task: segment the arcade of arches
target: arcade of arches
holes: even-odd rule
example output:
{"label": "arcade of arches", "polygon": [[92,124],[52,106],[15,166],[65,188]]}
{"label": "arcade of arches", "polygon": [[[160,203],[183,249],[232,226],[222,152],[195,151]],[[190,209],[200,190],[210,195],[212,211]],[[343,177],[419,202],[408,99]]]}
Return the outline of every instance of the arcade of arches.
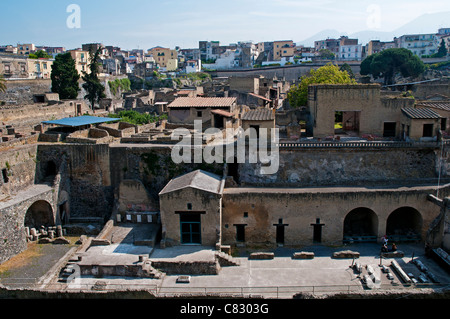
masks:
{"label": "arcade of arches", "polygon": [[[386,228],[384,233],[389,237],[398,241],[405,240],[420,240],[423,221],[420,212],[411,207],[400,207],[389,214],[386,223]],[[358,239],[365,241],[376,241],[379,232],[378,225],[378,215],[369,208],[361,207],[351,210],[346,216],[344,222],[344,241],[352,239],[354,241]]]}

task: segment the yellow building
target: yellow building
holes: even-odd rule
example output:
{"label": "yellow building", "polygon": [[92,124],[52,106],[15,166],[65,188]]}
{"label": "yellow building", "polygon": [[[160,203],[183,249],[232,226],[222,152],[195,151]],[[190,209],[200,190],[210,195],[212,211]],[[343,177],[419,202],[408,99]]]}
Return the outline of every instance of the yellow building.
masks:
{"label": "yellow building", "polygon": [[39,59],[27,59],[29,78],[32,79],[50,79],[51,77],[51,73],[53,61],[52,59],[46,59],[43,58]]}
{"label": "yellow building", "polygon": [[273,44],[273,60],[277,61],[281,60],[282,57],[290,57],[294,56],[295,49],[295,45],[292,40],[289,40],[285,41],[274,41]]}
{"label": "yellow building", "polygon": [[75,66],[77,70],[81,77],[83,75],[83,71],[89,73],[90,73],[90,71],[88,67],[89,61],[89,53],[88,51],[78,50],[69,50],[70,53],[72,57],[75,61]]}
{"label": "yellow building", "polygon": [[178,67],[178,54],[176,50],[172,50],[168,48],[159,47],[159,46],[148,50],[148,55],[152,56],[157,64],[158,64],[160,68],[164,68],[167,71],[175,71]]}

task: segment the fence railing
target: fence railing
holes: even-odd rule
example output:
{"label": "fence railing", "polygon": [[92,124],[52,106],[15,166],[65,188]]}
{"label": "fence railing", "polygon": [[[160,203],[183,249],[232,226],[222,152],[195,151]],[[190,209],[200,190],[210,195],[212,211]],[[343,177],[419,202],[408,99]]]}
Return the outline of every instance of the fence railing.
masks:
{"label": "fence railing", "polygon": [[438,142],[406,142],[384,141],[367,142],[362,142],[287,142],[279,143],[278,146],[280,148],[440,148],[443,144],[446,146],[450,145],[450,141]]}
{"label": "fence railing", "polygon": [[4,287],[11,290],[22,289],[36,290],[44,292],[74,293],[99,292],[116,292],[143,291],[148,292],[157,297],[198,296],[215,296],[220,297],[253,298],[257,297],[277,299],[289,299],[297,294],[306,293],[315,295],[335,293],[350,294],[354,293],[358,294],[370,291],[388,291],[394,289],[397,291],[411,292],[411,290],[429,288],[435,289],[450,286],[450,283],[426,283],[406,284],[400,283],[394,284],[382,284],[373,289],[368,289],[365,284],[337,285],[316,285],[294,286],[267,286],[245,287],[188,287],[184,286],[176,287],[159,287],[155,284],[145,283],[132,284],[114,283],[107,282],[102,285],[81,283],[57,283],[39,284],[34,281],[19,280],[8,282],[3,284]]}

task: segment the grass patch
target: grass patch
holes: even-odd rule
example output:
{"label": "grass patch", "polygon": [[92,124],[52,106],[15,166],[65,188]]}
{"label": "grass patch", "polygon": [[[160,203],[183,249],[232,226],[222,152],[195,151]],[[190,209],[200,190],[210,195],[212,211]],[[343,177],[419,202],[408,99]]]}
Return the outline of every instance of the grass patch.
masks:
{"label": "grass patch", "polygon": [[29,265],[33,259],[42,255],[42,245],[35,242],[30,242],[32,243],[28,243],[27,249],[21,253],[11,258],[5,262],[0,265],[0,277],[5,277],[9,276],[10,271]]}

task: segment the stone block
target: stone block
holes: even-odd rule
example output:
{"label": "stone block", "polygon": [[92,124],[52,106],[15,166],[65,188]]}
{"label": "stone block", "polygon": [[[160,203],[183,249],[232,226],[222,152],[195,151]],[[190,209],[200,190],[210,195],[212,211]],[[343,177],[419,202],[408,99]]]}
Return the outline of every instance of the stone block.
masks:
{"label": "stone block", "polygon": [[52,243],[55,244],[70,244],[70,241],[67,239],[63,237],[57,237],[59,238],[55,238]]}
{"label": "stone block", "polygon": [[394,252],[385,252],[381,253],[381,256],[385,258],[402,258],[404,257],[404,253],[401,251],[396,251]]}
{"label": "stone block", "polygon": [[102,239],[96,238],[91,240],[91,246],[104,246],[109,245],[112,243],[108,240],[106,239]]}
{"label": "stone block", "polygon": [[180,275],[182,276],[178,276],[176,280],[177,283],[190,283],[190,279],[191,277],[187,275]]}
{"label": "stone block", "polygon": [[343,251],[335,252],[333,254],[333,258],[359,258],[360,255],[359,252],[358,252],[347,250]]}
{"label": "stone block", "polygon": [[292,258],[295,259],[313,259],[314,257],[315,256],[313,252],[297,252],[293,254]]}
{"label": "stone block", "polygon": [[38,242],[40,244],[48,244],[53,242],[54,241],[50,238],[46,237],[42,238],[40,238]]}
{"label": "stone block", "polygon": [[258,260],[269,259],[273,259],[274,257],[274,253],[270,252],[258,252],[254,253],[251,253],[249,257],[249,259]]}

